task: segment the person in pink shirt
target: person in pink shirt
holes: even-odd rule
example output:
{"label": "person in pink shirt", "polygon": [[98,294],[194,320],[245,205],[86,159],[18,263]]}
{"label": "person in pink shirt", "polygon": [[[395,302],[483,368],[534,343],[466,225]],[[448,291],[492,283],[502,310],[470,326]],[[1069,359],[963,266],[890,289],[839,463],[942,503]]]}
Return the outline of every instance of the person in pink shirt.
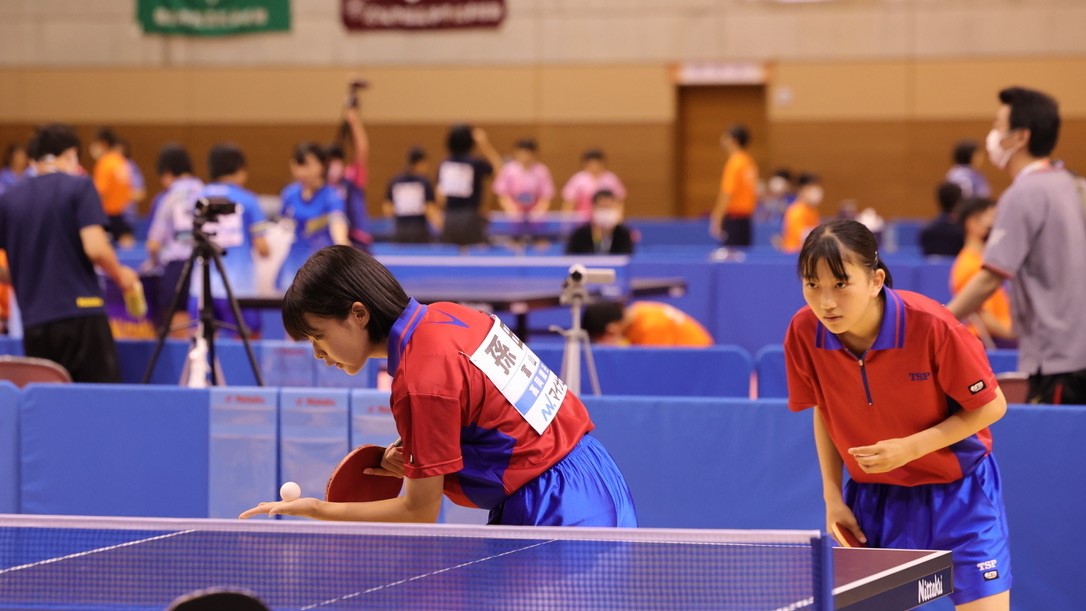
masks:
{"label": "person in pink shirt", "polygon": [[606,190],[612,192],[620,204],[624,202],[626,195],[626,190],[620,179],[606,167],[606,157],[601,149],[588,149],[582,156],[583,169],[572,176],[561,191],[564,202],[562,210],[575,212],[579,219],[585,221],[589,220],[592,214],[592,200],[595,193],[602,190]]}
{"label": "person in pink shirt", "polygon": [[498,196],[501,207],[514,223],[514,234],[520,239],[526,241],[540,237],[541,219],[548,210],[555,193],[555,186],[549,169],[537,159],[538,145],[534,139],[522,139],[516,143],[512,161],[504,164],[492,187]]}

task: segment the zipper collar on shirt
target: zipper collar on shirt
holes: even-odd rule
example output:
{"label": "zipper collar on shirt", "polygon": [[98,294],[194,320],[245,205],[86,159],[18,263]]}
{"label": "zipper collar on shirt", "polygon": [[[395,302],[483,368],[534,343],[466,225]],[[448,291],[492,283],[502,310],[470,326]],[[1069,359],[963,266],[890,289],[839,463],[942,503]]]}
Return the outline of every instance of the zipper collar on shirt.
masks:
{"label": "zipper collar on shirt", "polygon": [[388,342],[388,364],[387,371],[393,376],[398,368],[401,357],[417,326],[426,313],[428,307],[417,302],[414,298],[410,298],[407,306],[402,314],[392,326]]}
{"label": "zipper collar on shirt", "polygon": [[[884,311],[878,334],[875,341],[862,358],[866,358],[866,354],[871,350],[880,350],[900,348],[904,346],[905,336],[906,311],[902,299],[890,287],[884,287],[882,294],[884,301]],[[817,348],[832,350],[846,349],[840,339],[826,328],[822,323],[817,322],[815,344]]]}

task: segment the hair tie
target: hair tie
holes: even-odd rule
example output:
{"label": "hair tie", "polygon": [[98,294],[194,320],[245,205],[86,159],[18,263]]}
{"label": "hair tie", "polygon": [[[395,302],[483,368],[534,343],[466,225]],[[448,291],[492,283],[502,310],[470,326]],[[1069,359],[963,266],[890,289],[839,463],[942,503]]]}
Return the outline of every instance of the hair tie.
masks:
{"label": "hair tie", "polygon": [[874,254],[873,269],[877,269],[878,268],[879,260],[879,255],[877,249]]}

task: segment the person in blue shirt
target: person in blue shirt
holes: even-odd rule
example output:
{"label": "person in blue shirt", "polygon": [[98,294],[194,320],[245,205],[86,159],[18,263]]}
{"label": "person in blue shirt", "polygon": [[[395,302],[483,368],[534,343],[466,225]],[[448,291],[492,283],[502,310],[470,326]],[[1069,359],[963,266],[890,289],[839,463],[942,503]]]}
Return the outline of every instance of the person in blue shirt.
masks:
{"label": "person in blue shirt", "polygon": [[[204,225],[204,230],[210,234],[214,243],[224,250],[223,263],[234,296],[254,293],[254,256],[269,257],[269,248],[265,235],[269,225],[255,194],[245,188],[248,176],[246,159],[242,150],[233,143],[221,143],[213,146],[208,155],[208,175],[210,180],[199,196],[203,198],[224,198],[238,205],[234,214],[220,216]],[[228,301],[223,278],[214,270],[211,277],[211,295],[216,319],[237,325]],[[252,338],[259,337],[261,323],[258,311],[244,310],[242,316]],[[193,293],[201,288],[200,270],[196,270],[193,277]],[[190,314],[195,316],[196,301],[190,298]]]}
{"label": "person in blue shirt", "polygon": [[126,293],[136,290],[140,281],[135,271],[119,263],[104,227],[109,222],[93,182],[85,176],[77,176],[79,141],[71,127],[56,124],[41,127],[34,137],[36,176],[22,180],[0,197],[0,248],[7,251],[10,268],[0,268],[0,282],[13,284],[21,308],[24,328],[23,346],[26,356],[50,359],[64,366],[76,382],[120,382],[119,360],[106,313],[104,297],[95,269],[96,265]]}
{"label": "person in blue shirt", "polygon": [[988,180],[979,170],[984,160],[984,151],[978,147],[978,143],[970,139],[964,139],[955,144],[952,158],[954,163],[953,167],[949,169],[945,177],[945,181],[957,184],[961,189],[963,199],[975,198],[987,198],[991,196],[991,190]]}
{"label": "person in blue shirt", "polygon": [[308,257],[323,248],[332,245],[350,245],[346,206],[337,189],[327,183],[328,158],[325,148],[313,142],[303,142],[296,146],[290,161],[290,170],[295,181],[282,190],[280,216],[293,225],[294,242],[287,260],[280,271],[279,285],[288,285],[294,273]]}
{"label": "person in blue shirt", "polygon": [[295,181],[281,192],[282,207],[281,216],[294,222],[296,243],[304,243],[311,253],[333,244],[349,245],[348,227],[345,212],[345,204],[336,189],[329,185],[326,178],[328,166],[327,152],[316,143],[304,142],[296,146],[290,161],[290,170]]}

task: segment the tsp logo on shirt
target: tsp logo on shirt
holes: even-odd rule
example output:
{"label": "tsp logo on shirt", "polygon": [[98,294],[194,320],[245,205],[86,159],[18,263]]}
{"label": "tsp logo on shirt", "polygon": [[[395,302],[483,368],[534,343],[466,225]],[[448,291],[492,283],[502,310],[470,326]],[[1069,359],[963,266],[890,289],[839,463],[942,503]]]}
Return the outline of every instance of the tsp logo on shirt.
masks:
{"label": "tsp logo on shirt", "polygon": [[911,372],[907,375],[909,376],[909,380],[914,382],[919,381],[927,381],[930,377],[930,372]]}
{"label": "tsp logo on shirt", "polygon": [[968,390],[972,394],[976,394],[982,391],[987,387],[983,380],[980,380],[975,383],[969,386]]}

